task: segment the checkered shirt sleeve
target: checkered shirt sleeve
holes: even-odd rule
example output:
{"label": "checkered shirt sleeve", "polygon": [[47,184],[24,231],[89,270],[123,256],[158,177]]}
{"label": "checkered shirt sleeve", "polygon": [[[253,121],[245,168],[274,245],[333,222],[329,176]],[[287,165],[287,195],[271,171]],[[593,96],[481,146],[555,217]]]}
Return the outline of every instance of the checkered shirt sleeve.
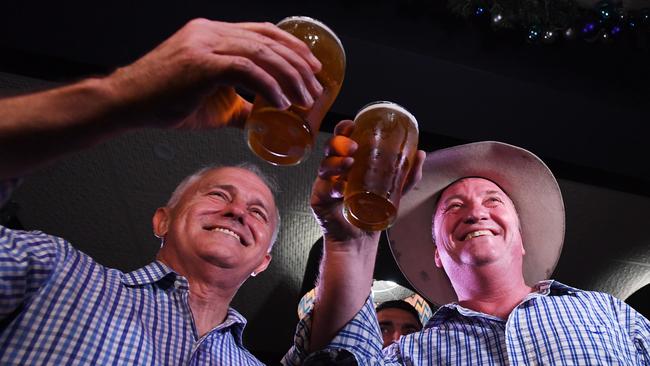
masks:
{"label": "checkered shirt sleeve", "polygon": [[339,354],[343,352],[352,354],[359,366],[374,365],[379,363],[382,357],[382,337],[371,297],[369,296],[364,305],[351,321],[346,324],[325,349],[311,354],[307,352],[311,330],[311,311],[298,323],[294,339],[294,345],[285,356],[281,362],[286,366],[309,365],[311,360],[315,360],[326,357],[330,359],[341,359],[350,362]]}

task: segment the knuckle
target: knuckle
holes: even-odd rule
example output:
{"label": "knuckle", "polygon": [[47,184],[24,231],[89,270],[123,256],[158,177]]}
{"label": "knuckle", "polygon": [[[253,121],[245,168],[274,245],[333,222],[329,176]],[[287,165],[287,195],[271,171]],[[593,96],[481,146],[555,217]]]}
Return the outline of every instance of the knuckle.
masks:
{"label": "knuckle", "polygon": [[269,52],[268,48],[264,45],[259,43],[254,45],[253,44],[252,51],[253,55],[258,58],[262,58],[266,57],[269,53]]}
{"label": "knuckle", "polygon": [[254,66],[252,62],[248,59],[243,57],[233,57],[230,62],[230,68],[236,71],[244,73],[248,73],[252,71]]}
{"label": "knuckle", "polygon": [[189,26],[195,28],[200,28],[205,26],[211,22],[209,20],[205,18],[199,17],[200,18],[195,18],[191,20],[187,23],[188,25]]}
{"label": "knuckle", "polygon": [[262,22],[261,21],[260,26],[264,29],[270,30],[276,28],[278,27],[274,24],[270,22]]}

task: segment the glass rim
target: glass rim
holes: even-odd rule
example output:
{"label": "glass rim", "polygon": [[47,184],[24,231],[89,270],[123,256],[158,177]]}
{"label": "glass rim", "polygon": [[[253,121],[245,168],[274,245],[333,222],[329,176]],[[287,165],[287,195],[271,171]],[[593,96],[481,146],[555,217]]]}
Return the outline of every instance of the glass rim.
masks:
{"label": "glass rim", "polygon": [[353,119],[356,121],[360,114],[374,108],[385,107],[394,109],[406,115],[412,122],[416,128],[419,133],[419,127],[418,122],[414,115],[405,108],[399,104],[394,102],[388,101],[374,101],[369,103],[368,103],[361,108],[359,110]]}
{"label": "glass rim", "polygon": [[346,53],[341,41],[337,35],[325,24],[323,22],[311,17],[307,16],[303,16],[297,15],[299,16],[292,16],[286,17],[276,23],[276,27],[286,22],[297,20],[305,21],[311,23],[315,24],[323,29],[332,36],[339,46],[339,47],[343,54],[343,59],[346,63]]}

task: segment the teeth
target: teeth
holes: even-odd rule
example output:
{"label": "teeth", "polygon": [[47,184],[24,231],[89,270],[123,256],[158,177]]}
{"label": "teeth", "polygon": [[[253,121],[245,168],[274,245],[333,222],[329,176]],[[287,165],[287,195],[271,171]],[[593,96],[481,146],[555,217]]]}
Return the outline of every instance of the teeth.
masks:
{"label": "teeth", "polygon": [[468,240],[477,237],[487,235],[492,235],[491,231],[487,230],[476,230],[478,231],[468,233],[466,236],[464,240]]}
{"label": "teeth", "polygon": [[240,240],[240,237],[234,232],[230,230],[222,228],[217,227],[211,231],[216,231],[221,232],[234,237],[238,240]]}

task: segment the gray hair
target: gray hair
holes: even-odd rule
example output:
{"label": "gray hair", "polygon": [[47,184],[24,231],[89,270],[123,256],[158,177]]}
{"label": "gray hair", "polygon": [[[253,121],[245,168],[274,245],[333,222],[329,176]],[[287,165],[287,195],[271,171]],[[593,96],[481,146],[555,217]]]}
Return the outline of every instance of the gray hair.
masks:
{"label": "gray hair", "polygon": [[[259,166],[249,162],[244,162],[231,166],[216,164],[203,167],[184,178],[176,187],[166,205],[167,207],[172,208],[176,206],[187,189],[206,174],[210,171],[225,168],[238,168],[247,170],[256,175],[268,187],[275,199],[275,195],[274,192],[279,192],[279,185],[277,181],[274,177],[263,172]],[[276,218],[276,225],[271,238],[271,243],[268,250],[270,252],[277,239],[279,232],[281,220],[279,209],[276,202],[276,208],[275,212]]]}

